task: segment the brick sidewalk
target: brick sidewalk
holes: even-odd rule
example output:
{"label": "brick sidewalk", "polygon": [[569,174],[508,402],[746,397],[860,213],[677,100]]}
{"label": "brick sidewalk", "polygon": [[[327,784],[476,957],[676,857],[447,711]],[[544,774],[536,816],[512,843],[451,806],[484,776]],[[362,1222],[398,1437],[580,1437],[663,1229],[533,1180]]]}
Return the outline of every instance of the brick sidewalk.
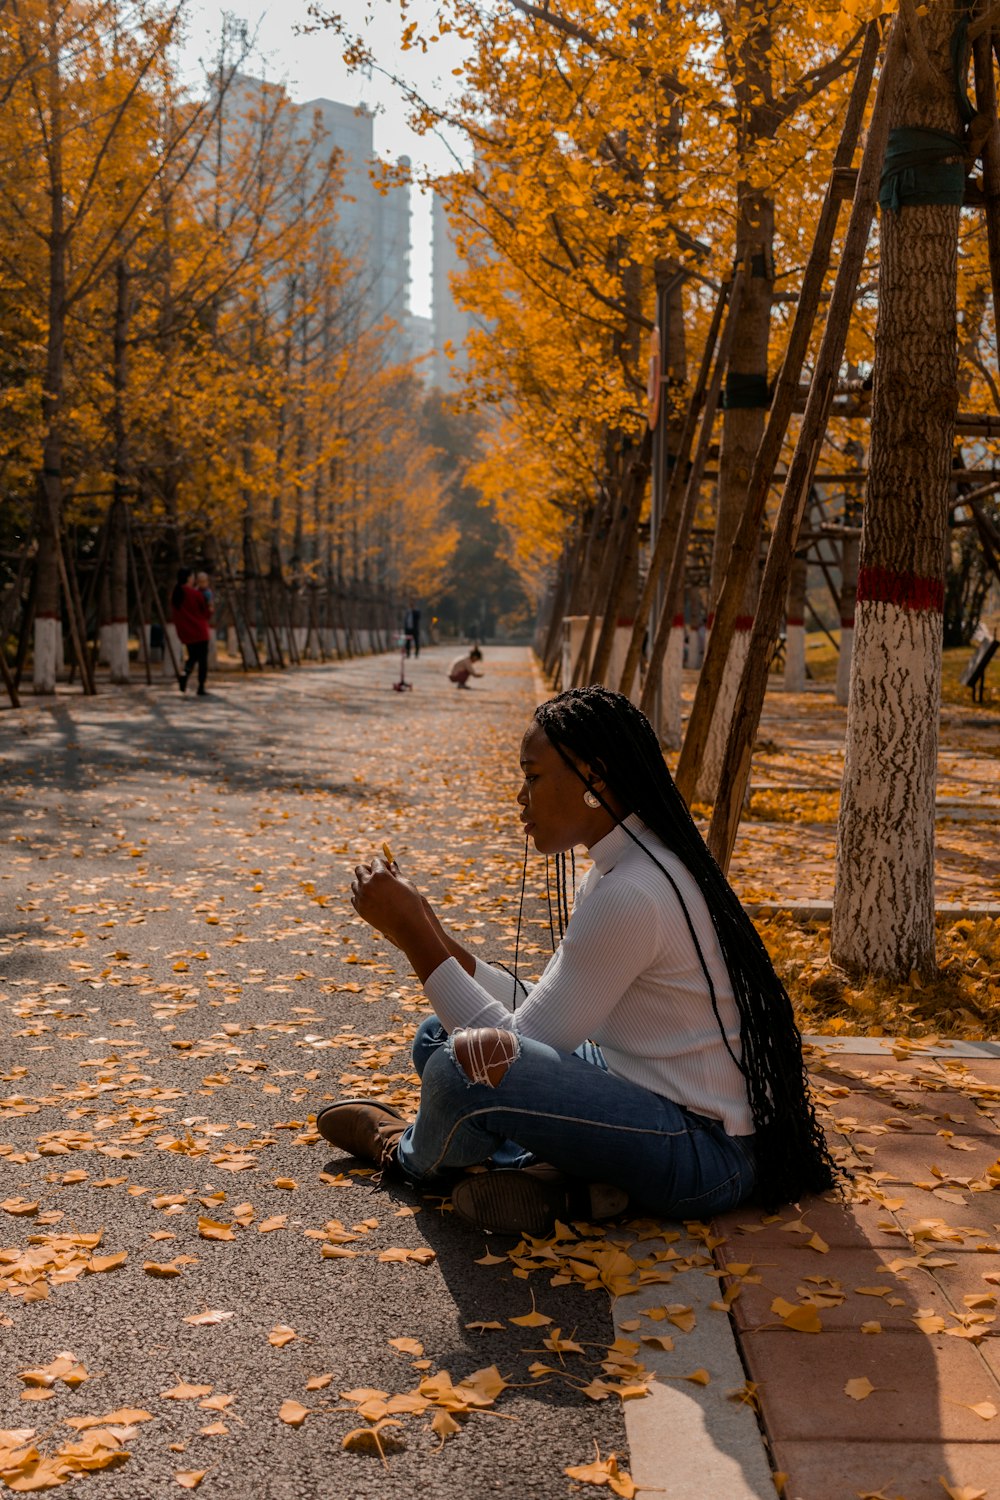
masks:
{"label": "brick sidewalk", "polygon": [[1000,1264],[1000,1201],[992,1195],[1000,1185],[1000,1059],[964,1058],[904,1043],[878,1057],[816,1050],[810,1060],[820,1091],[824,1119],[842,1161],[854,1174],[848,1203],[818,1200],[771,1218],[740,1211],[718,1221],[717,1262],[728,1267],[733,1321],[749,1379],[754,1382],[774,1466],[787,1476],[784,1493],[790,1500],[941,1499],[975,1500],[1000,1495],[1000,1349],[996,1319]]}

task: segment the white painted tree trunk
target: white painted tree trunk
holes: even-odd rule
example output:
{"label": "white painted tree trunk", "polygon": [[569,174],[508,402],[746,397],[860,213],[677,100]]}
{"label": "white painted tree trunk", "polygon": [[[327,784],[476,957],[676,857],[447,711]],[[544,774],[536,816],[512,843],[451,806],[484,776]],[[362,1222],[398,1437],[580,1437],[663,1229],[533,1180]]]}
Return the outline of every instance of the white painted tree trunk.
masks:
{"label": "white painted tree trunk", "polygon": [[684,636],[683,617],[678,617],[671,629],[664,657],[662,671],[660,739],[662,744],[671,749],[679,748],[681,742],[682,720],[681,710],[684,650]]}
{"label": "white painted tree trunk", "polygon": [[940,699],[941,615],[868,599],[857,606],[858,633],[851,676],[849,715],[852,730],[847,739],[837,850],[837,880],[834,893],[832,958],[850,971],[895,978],[912,962],[912,954],[934,953],[934,816]]}
{"label": "white painted tree trunk", "polygon": [[786,627],[785,658],[783,684],[785,690],[791,692],[800,692],[805,689],[806,681],[806,632],[803,624],[787,622]]}
{"label": "white painted tree trunk", "polygon": [[700,802],[714,803],[744,663],[749,649],[750,628],[737,628],[734,632],[710,729],[703,762],[699,773],[697,797]]}
{"label": "white painted tree trunk", "polygon": [[54,693],[62,654],[61,620],[49,616],[35,615],[33,635],[33,692],[37,695],[49,695]]}
{"label": "white painted tree trunk", "polygon": [[854,638],[854,627],[853,622],[849,625],[842,622],[840,632],[840,646],[838,659],[835,700],[838,705],[847,706],[849,699],[850,679]]}
{"label": "white painted tree trunk", "polygon": [[251,641],[245,630],[234,625],[229,625],[227,639],[227,648],[230,656],[239,657],[244,665],[250,667],[255,666],[255,661]]}
{"label": "white painted tree trunk", "polygon": [[[163,666],[163,675],[168,678],[174,677],[177,669],[183,669],[187,654],[186,649],[180,642],[175,626],[167,623],[166,634],[169,640],[173,645],[173,661],[168,644],[164,643]],[[176,660],[177,668],[173,665]]]}
{"label": "white painted tree trunk", "polygon": [[127,621],[115,621],[101,628],[102,637],[105,643],[107,654],[107,663],[110,669],[110,678],[113,683],[127,683],[129,679],[129,656],[128,625]]}

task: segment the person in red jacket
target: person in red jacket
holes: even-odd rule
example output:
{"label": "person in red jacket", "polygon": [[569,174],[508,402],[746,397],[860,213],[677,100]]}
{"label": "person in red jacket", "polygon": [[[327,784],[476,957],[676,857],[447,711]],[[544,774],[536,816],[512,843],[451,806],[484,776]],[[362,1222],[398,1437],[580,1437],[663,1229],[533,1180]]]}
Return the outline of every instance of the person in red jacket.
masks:
{"label": "person in red jacket", "polygon": [[171,597],[172,619],[180,641],[186,647],[187,661],[178,678],[179,690],[185,693],[190,672],[197,666],[198,678],[198,695],[205,695],[212,608],[202,591],[190,585],[191,570],[182,567],[177,574],[177,581]]}

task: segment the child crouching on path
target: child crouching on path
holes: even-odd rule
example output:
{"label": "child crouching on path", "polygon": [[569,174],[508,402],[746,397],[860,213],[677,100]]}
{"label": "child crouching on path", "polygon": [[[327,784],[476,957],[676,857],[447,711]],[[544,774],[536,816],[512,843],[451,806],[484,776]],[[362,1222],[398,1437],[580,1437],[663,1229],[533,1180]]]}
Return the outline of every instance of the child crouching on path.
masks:
{"label": "child crouching on path", "polygon": [[538,707],[521,743],[521,822],[540,854],[557,855],[583,844],[593,858],[563,938],[539,981],[531,987],[479,960],[449,934],[416,888],[380,857],[357,867],[351,890],[354,909],[404,952],[437,1011],[418,1030],[412,1055],[422,1083],[418,1118],[410,1125],[382,1101],[348,1099],[322,1109],[316,1124],[326,1140],[420,1186],[450,1188],[456,1213],[484,1230],[541,1234],[559,1217],[594,1218],[632,1207],[668,1219],[703,1218],[734,1208],[753,1194],[770,1208],[833,1185],[836,1173],[810,1099],[792,1006],[756,931],[701,838],[669,775],[652,726],[627,698],[596,685],[563,693]]}
{"label": "child crouching on path", "polygon": [[478,648],[474,646],[470,651],[457,658],[453,661],[449,670],[449,680],[455,684],[459,689],[468,688],[468,678],[473,677],[481,678],[484,674],[476,669],[476,664],[482,660],[482,654]]}

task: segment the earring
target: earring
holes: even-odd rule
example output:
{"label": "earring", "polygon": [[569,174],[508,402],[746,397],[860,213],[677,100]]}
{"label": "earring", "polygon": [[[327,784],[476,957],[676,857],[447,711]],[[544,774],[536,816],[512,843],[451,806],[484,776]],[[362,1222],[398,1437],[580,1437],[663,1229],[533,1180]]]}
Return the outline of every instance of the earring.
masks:
{"label": "earring", "polygon": [[600,798],[594,794],[594,792],[589,789],[583,793],[583,799],[586,805],[591,808],[597,808],[601,806]]}

